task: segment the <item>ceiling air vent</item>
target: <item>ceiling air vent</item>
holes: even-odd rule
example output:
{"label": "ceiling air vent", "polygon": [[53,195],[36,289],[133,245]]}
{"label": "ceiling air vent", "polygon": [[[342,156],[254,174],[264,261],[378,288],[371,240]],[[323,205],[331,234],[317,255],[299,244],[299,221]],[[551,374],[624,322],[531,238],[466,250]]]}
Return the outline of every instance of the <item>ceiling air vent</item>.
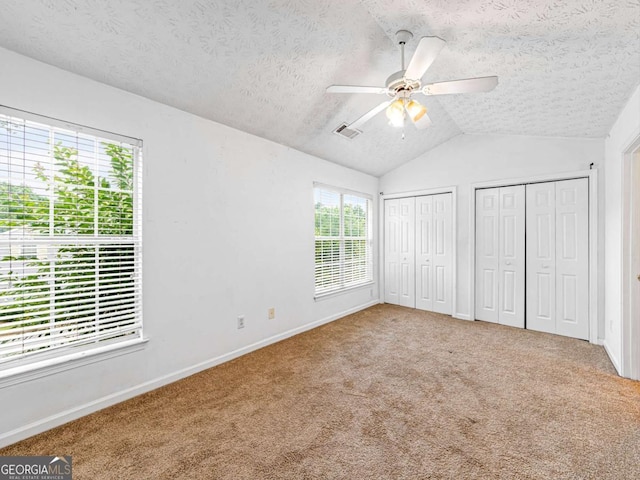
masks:
{"label": "ceiling air vent", "polygon": [[362,133],[360,130],[348,128],[347,123],[343,123],[332,132],[347,139],[351,140],[357,136]]}

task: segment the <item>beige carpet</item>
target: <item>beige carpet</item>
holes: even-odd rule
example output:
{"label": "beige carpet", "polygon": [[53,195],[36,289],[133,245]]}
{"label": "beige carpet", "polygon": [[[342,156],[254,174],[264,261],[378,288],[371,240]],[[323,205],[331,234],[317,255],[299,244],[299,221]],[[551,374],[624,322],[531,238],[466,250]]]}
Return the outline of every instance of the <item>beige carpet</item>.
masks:
{"label": "beige carpet", "polygon": [[382,304],[345,318],[42,434],[0,451],[2,455],[31,454],[72,454],[75,479],[365,479],[369,478],[412,479],[640,479],[640,383],[618,378],[602,348],[578,340],[479,322],[465,322],[445,316]]}

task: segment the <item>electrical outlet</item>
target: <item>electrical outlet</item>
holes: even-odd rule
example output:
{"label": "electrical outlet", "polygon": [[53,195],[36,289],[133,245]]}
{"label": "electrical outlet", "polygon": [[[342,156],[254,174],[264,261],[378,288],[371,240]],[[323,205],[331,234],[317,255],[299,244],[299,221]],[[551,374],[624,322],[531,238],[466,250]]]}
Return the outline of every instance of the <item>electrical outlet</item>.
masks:
{"label": "electrical outlet", "polygon": [[268,309],[268,319],[271,320],[275,318],[275,309],[276,308],[272,307]]}
{"label": "electrical outlet", "polygon": [[241,315],[237,317],[237,328],[239,329],[243,329],[245,326],[245,316],[243,315]]}

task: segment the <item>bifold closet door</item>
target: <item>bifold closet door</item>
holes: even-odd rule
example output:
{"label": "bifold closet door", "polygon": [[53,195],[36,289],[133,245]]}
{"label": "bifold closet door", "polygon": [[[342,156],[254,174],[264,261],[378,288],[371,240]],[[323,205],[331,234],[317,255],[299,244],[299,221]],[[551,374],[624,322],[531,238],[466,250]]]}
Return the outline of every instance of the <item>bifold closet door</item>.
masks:
{"label": "bifold closet door", "polygon": [[556,195],[555,182],[542,183],[526,185],[527,205],[527,295],[527,328],[550,333],[555,333],[555,315],[556,271],[555,267],[556,251]]}
{"label": "bifold closet door", "polygon": [[589,336],[588,307],[589,288],[588,283],[588,178],[527,185],[527,328],[587,340]]}
{"label": "bifold closet door", "polygon": [[385,200],[385,302],[415,308],[415,198],[404,198]]}
{"label": "bifold closet door", "polygon": [[416,308],[446,314],[452,314],[452,282],[453,252],[452,193],[416,197]]}
{"label": "bifold closet door", "polygon": [[525,185],[476,190],[476,298],[475,319],[524,328],[525,314]]}

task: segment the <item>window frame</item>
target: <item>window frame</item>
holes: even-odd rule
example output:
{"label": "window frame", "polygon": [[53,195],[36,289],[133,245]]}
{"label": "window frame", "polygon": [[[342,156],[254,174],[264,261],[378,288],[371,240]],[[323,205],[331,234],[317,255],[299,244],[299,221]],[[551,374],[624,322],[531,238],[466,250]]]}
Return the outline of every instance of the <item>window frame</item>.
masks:
{"label": "window frame", "polygon": [[[124,144],[131,148],[132,162],[132,217],[130,241],[122,241],[121,245],[130,245],[133,253],[132,279],[133,304],[135,309],[134,322],[137,327],[132,334],[113,338],[97,338],[91,343],[70,343],[55,349],[46,348],[41,352],[17,355],[15,359],[6,356],[0,364],[0,388],[61,371],[139,350],[148,340],[144,337],[142,275],[142,140],[17,109],[0,105],[0,114],[22,121],[25,125],[32,123],[45,127],[51,132],[62,131],[79,138],[90,136],[94,142],[105,141]],[[72,243],[82,236],[50,233],[35,244],[64,245],[66,237]],[[100,235],[97,231],[91,238],[97,239],[94,243],[86,242],[98,249],[111,245],[100,239]],[[16,245],[22,248],[27,247],[28,239],[19,239],[14,243],[8,243],[9,247]],[[100,278],[99,268],[96,272],[96,279]]]}
{"label": "window frame", "polygon": [[[375,284],[375,261],[373,239],[373,209],[374,202],[372,196],[362,192],[317,182],[313,182],[314,210],[314,260],[315,258],[316,246],[318,241],[334,240],[339,242],[339,254],[340,276],[339,285],[332,288],[318,290],[317,282],[318,264],[314,262],[314,301],[337,295]],[[335,237],[319,236],[315,235],[316,215],[315,207],[316,203],[315,199],[317,190],[330,192],[339,195],[339,205],[340,209],[339,216],[339,235]],[[346,262],[345,245],[348,240],[365,240],[366,251],[365,260],[367,264],[367,278],[356,283],[350,282],[346,284],[344,271]],[[366,231],[364,237],[345,236],[344,211],[344,196],[352,196],[366,201]]]}

